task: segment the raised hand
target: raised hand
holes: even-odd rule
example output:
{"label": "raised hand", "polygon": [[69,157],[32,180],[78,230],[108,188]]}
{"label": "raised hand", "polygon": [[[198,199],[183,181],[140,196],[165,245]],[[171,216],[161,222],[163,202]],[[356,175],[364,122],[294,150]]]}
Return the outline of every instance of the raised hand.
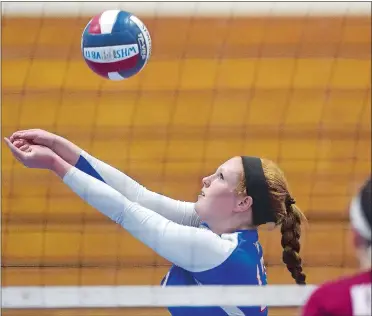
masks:
{"label": "raised hand", "polygon": [[54,142],[55,142],[58,136],[54,134],[44,130],[38,129],[27,129],[29,130],[25,130],[17,131],[10,136],[10,140],[14,145],[17,140],[26,140],[30,143],[33,144],[42,145],[51,148],[52,150],[54,146]]}
{"label": "raised hand", "polygon": [[17,140],[13,141],[17,144],[13,144],[8,138],[4,138],[5,142],[11,151],[14,157],[24,165],[29,168],[52,169],[54,164],[56,160],[57,155],[49,148],[45,146],[33,144],[24,140]]}
{"label": "raised hand", "polygon": [[30,129],[26,130],[21,130],[13,133],[9,140],[17,147],[21,146],[25,141],[29,144],[34,144],[46,146],[52,150],[65,161],[74,166],[77,162],[80,156],[82,149],[76,145],[66,139],[62,137],[44,130],[38,129]]}

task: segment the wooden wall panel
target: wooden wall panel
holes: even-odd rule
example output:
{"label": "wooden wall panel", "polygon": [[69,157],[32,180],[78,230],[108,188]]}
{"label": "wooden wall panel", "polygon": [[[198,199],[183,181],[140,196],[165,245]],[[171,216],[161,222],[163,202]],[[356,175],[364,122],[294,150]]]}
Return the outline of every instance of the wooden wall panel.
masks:
{"label": "wooden wall panel", "polygon": [[[230,19],[149,18],[145,20],[153,36],[153,57],[142,73],[125,82],[111,82],[94,75],[83,62],[80,51],[80,36],[87,19],[48,19],[4,18],[2,22],[2,131],[5,136],[18,129],[39,127],[60,133],[75,142],[94,155],[123,170],[149,188],[182,200],[193,200],[200,189],[202,176],[212,171],[223,161],[234,155],[244,154],[265,156],[278,162],[288,177],[294,196],[309,218],[309,227],[305,228],[302,253],[312,284],[345,273],[345,267],[355,267],[346,219],[350,197],[370,172],[371,133],[371,75],[371,19],[366,17],[320,18],[251,17]],[[17,164],[6,149],[2,156],[3,261],[4,271],[3,284],[158,284],[166,268],[165,261],[75,197],[53,176],[43,171],[28,170]],[[289,278],[281,279],[279,232],[261,234],[272,282],[292,282]],[[54,315],[70,315],[57,310]],[[148,270],[136,270],[134,264]],[[42,264],[50,268],[38,269]]]}
{"label": "wooden wall panel", "polygon": [[[129,233],[107,220],[99,224],[91,222],[85,223],[81,220],[74,223],[74,219],[64,223],[61,216],[59,223],[38,223],[28,224],[17,222],[9,222],[6,228],[2,233],[3,265],[37,265],[41,263],[45,266],[58,266],[73,267],[77,265],[102,267],[119,265],[130,266],[151,266],[168,264],[165,260],[155,254],[147,247],[132,237]],[[314,266],[355,266],[356,262],[351,242],[352,236],[347,224],[341,223],[326,223],[316,222],[304,227],[301,238],[302,248],[301,252],[305,265]],[[264,252],[265,261],[271,266],[281,266],[282,250],[280,243],[281,237],[279,229],[273,232],[262,230],[260,236]]]}

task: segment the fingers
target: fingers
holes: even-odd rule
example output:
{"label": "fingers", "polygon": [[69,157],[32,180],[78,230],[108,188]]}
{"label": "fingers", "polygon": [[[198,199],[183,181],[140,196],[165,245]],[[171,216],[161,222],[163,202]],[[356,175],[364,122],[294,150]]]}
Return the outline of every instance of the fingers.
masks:
{"label": "fingers", "polygon": [[16,159],[22,162],[26,157],[26,156],[25,152],[21,151],[20,149],[13,145],[11,141],[7,138],[5,136],[4,140],[6,144],[9,148]]}
{"label": "fingers", "polygon": [[18,148],[20,148],[22,146],[27,145],[25,144],[29,145],[29,142],[27,140],[23,139],[17,139],[13,141],[12,140],[13,145]]}
{"label": "fingers", "polygon": [[13,142],[17,139],[26,139],[31,140],[36,137],[35,132],[23,131],[18,131],[14,133],[9,138],[11,142]]}
{"label": "fingers", "polygon": [[26,145],[21,145],[23,146],[19,147],[19,151],[20,150],[24,152],[31,152],[31,148],[30,148],[29,144],[24,144]]}
{"label": "fingers", "polygon": [[38,132],[40,132],[40,130],[38,129],[30,129],[26,130],[20,130],[13,133],[9,138],[11,142],[14,142],[15,139],[17,139],[21,138],[31,140],[37,137],[38,136]]}
{"label": "fingers", "polygon": [[21,132],[17,131],[18,132],[14,132],[9,138],[9,139],[13,144],[15,140],[19,138],[21,138],[20,135]]}

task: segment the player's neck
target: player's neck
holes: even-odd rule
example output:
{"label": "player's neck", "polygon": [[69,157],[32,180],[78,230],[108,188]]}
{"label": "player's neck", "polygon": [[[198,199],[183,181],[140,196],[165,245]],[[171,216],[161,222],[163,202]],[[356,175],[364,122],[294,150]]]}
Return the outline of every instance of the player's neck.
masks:
{"label": "player's neck", "polygon": [[252,230],[257,228],[255,227],[250,225],[242,224],[238,224],[231,222],[226,221],[223,223],[207,223],[209,228],[215,233],[219,235],[232,233],[243,230]]}

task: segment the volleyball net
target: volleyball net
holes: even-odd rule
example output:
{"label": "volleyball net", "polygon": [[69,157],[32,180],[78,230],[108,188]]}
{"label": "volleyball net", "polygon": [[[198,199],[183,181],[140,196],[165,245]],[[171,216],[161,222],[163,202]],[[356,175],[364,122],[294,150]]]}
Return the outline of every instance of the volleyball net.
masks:
{"label": "volleyball net", "polygon": [[150,286],[84,286],[80,287],[72,286],[58,287],[54,286],[46,287],[11,287],[3,289],[2,296],[2,307],[10,309],[41,308],[101,308],[168,307],[187,306],[191,307],[202,306],[241,306],[299,307],[304,304],[309,296],[316,287],[312,285],[303,286],[293,285],[272,285],[263,287],[253,286],[180,286],[172,287]]}
{"label": "volleyball net", "polygon": [[[2,4],[2,133],[6,136],[19,129],[43,128],[68,138],[98,158],[122,170],[148,188],[178,199],[193,201],[200,190],[200,179],[232,156],[246,154],[270,158],[278,163],[285,173],[296,201],[310,221],[301,235],[301,254],[309,284],[316,284],[354,271],[356,266],[348,225],[348,205],[352,195],[370,172],[371,154],[371,4],[366,2],[314,3],[241,3],[157,2],[151,3],[23,2]],[[167,315],[159,306],[180,305],[241,305],[264,304],[275,308],[270,315],[293,315],[314,286],[296,287],[281,261],[280,231],[260,232],[270,286],[252,289],[231,287],[174,289],[156,287],[171,265],[78,199],[49,173],[22,168],[5,149],[2,155],[2,303],[8,315],[28,315],[27,309],[38,309],[36,315],[44,315],[42,308],[80,308],[65,315],[85,315]],[[117,82],[102,79],[91,71],[84,62],[80,50],[81,33],[91,17],[104,10],[117,8],[132,12],[144,21],[152,35],[152,57],[142,72],[129,80]],[[283,304],[296,307],[290,310],[276,310]]]}

